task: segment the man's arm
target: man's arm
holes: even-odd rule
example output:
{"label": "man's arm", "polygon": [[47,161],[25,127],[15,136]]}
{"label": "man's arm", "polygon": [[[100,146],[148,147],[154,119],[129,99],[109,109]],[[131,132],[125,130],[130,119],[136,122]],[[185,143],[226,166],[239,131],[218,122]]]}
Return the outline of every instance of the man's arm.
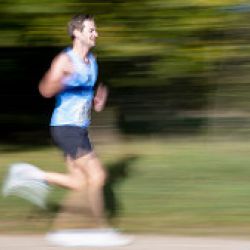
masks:
{"label": "man's arm", "polygon": [[108,94],[108,88],[104,85],[101,83],[100,83],[97,88],[96,93],[94,99],[94,110],[97,112],[99,112],[103,110],[105,106],[107,100]]}
{"label": "man's arm", "polygon": [[73,67],[71,62],[66,54],[62,53],[63,54],[60,54],[52,61],[50,69],[47,71],[42,79],[39,84],[39,91],[42,96],[48,98],[52,97],[64,89],[64,86],[62,82],[65,77],[73,72]]}

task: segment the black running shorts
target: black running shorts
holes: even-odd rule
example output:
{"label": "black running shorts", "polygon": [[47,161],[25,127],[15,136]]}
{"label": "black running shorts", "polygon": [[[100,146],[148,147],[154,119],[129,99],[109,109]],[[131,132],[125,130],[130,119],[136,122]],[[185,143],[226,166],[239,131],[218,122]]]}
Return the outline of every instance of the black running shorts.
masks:
{"label": "black running shorts", "polygon": [[85,155],[91,152],[92,150],[92,146],[89,140],[87,128],[83,128],[74,126],[51,126],[51,132],[52,138],[55,144],[64,152],[65,156],[69,156],[74,159],[76,159]]}

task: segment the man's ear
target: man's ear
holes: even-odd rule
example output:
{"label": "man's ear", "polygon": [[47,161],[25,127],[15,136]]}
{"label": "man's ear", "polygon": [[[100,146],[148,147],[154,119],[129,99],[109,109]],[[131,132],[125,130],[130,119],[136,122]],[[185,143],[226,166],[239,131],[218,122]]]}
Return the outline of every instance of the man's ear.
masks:
{"label": "man's ear", "polygon": [[81,32],[80,31],[75,29],[73,32],[74,37],[77,38],[80,36]]}

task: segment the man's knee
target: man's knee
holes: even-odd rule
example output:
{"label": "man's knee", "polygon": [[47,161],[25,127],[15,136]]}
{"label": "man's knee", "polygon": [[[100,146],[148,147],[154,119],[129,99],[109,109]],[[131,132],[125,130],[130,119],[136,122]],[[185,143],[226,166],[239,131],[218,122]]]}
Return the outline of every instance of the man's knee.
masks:
{"label": "man's knee", "polygon": [[93,186],[100,187],[104,186],[107,178],[107,175],[105,170],[99,159],[95,154],[96,153],[92,152],[91,153],[76,160],[75,161],[76,165],[83,171],[86,176],[88,184],[89,185]]}
{"label": "man's knee", "polygon": [[103,187],[105,184],[107,177],[106,173],[103,169],[102,171],[95,172],[95,173],[89,176],[88,180],[88,184],[92,186],[99,187]]}

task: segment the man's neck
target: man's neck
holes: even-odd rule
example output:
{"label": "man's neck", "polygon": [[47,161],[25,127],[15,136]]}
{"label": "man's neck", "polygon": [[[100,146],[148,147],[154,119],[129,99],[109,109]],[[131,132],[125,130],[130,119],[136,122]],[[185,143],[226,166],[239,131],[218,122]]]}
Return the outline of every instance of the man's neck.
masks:
{"label": "man's neck", "polygon": [[88,55],[90,49],[89,48],[89,47],[83,45],[77,41],[76,40],[73,44],[73,49],[74,53],[76,53],[80,58],[86,62],[87,61],[88,61],[87,55]]}

